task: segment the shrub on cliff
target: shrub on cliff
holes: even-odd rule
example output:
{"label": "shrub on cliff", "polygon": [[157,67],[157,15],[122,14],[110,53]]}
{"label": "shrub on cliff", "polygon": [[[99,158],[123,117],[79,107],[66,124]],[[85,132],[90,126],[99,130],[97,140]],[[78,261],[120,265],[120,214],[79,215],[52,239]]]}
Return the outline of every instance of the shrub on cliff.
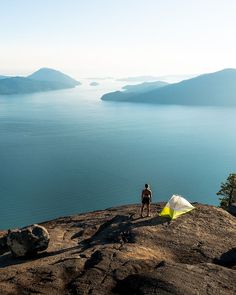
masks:
{"label": "shrub on cliff", "polygon": [[219,198],[220,202],[220,207],[226,210],[229,208],[232,203],[236,202],[236,173],[230,173],[226,181],[221,184],[221,188],[220,189],[217,193],[217,195],[220,195],[224,197]]}

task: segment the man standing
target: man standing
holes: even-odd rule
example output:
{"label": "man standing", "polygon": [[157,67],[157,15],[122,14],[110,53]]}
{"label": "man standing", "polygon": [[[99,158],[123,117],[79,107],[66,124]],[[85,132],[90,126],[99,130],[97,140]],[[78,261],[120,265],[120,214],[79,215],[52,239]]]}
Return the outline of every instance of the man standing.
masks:
{"label": "man standing", "polygon": [[142,203],[141,212],[141,217],[143,217],[143,211],[145,204],[147,208],[147,217],[150,217],[150,206],[152,199],[152,192],[149,185],[147,184],[145,184],[145,188],[142,191],[141,199]]}

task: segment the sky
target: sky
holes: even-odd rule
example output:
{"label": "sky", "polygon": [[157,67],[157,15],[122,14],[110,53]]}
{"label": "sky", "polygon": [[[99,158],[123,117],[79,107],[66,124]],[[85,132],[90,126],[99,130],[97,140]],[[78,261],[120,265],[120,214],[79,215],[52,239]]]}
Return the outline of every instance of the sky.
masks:
{"label": "sky", "polygon": [[106,76],[121,77],[144,75],[174,75],[197,74],[216,71],[225,68],[236,68],[236,0],[231,0],[0,0],[0,75],[26,75],[42,67],[50,67],[60,70],[77,78],[84,77],[102,77]]}

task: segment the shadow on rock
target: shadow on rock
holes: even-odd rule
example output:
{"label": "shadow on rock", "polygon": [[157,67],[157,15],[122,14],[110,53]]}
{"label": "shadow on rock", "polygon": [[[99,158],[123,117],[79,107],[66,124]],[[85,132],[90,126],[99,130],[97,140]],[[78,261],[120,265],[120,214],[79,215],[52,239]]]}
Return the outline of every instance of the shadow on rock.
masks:
{"label": "shadow on rock", "polygon": [[154,216],[156,217],[150,218],[142,218],[136,219],[132,226],[134,228],[146,226],[157,226],[163,224],[167,224],[168,226],[171,222],[170,218],[166,217]]}
{"label": "shadow on rock", "polygon": [[98,264],[98,263],[102,261],[102,255],[101,251],[98,251],[98,250],[94,252],[91,256],[86,262],[84,266],[85,269],[89,269],[93,267]]}
{"label": "shadow on rock", "polygon": [[213,264],[207,263],[205,264],[193,265],[178,263],[165,263],[153,270],[151,270],[144,273],[132,274],[123,279],[118,281],[116,286],[113,290],[116,294],[123,295],[191,295],[199,294],[204,295],[220,295],[224,294],[231,295],[235,295],[236,289],[235,280],[236,276],[236,272],[232,272],[232,270]]}
{"label": "shadow on rock", "polygon": [[121,243],[119,244],[128,243],[133,243],[134,241],[134,237],[131,231],[131,217],[126,215],[118,215],[102,224],[99,228],[95,233],[95,234],[88,239],[84,240],[80,243],[80,246],[82,246],[83,250],[87,249],[95,245],[103,245],[111,243]]}
{"label": "shadow on rock", "polygon": [[[134,218],[134,214],[129,215],[118,215],[103,223],[98,229],[90,238],[82,240],[79,244],[81,251],[83,251],[93,246],[98,245],[104,245],[114,243],[120,244],[131,243],[135,243],[135,235],[132,231],[132,229],[140,227],[151,226],[157,226],[161,224],[166,224],[166,225],[170,224],[170,219],[167,217],[163,217],[157,216],[150,218]],[[72,238],[76,238],[82,236],[83,232],[79,231],[78,233],[74,234]]]}
{"label": "shadow on rock", "polygon": [[227,267],[231,267],[236,266],[236,248],[233,248],[228,251],[224,253],[220,256],[220,258],[214,260],[214,263]]}
{"label": "shadow on rock", "polygon": [[9,253],[6,254],[1,256],[0,259],[0,268],[2,268],[13,265],[22,264],[39,259],[47,257],[50,257],[70,251],[77,249],[78,249],[78,246],[74,246],[72,247],[66,248],[55,251],[48,252],[44,252],[32,255],[28,255],[27,257],[11,257],[13,256]]}
{"label": "shadow on rock", "polygon": [[150,277],[144,275],[132,274],[134,275],[129,275],[128,277],[121,281],[117,283],[117,285],[113,290],[114,293],[122,295],[138,295],[136,294],[143,295],[157,294],[166,295],[176,294],[180,295],[180,293],[177,293],[176,290],[175,286],[163,280]]}

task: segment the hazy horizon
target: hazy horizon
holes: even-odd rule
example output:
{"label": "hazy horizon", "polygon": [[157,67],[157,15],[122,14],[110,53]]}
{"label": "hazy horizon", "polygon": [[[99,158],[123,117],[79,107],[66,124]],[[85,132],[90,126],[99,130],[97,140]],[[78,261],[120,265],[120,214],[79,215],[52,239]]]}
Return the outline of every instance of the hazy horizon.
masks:
{"label": "hazy horizon", "polygon": [[[172,73],[164,75],[142,75],[140,72],[140,75],[135,75],[113,76],[107,76],[103,75],[91,77],[82,75],[75,72],[73,73],[66,72],[55,67],[56,68],[50,68],[52,69],[60,71],[67,75],[68,75],[75,79],[80,80],[80,79],[85,80],[102,80],[113,80],[121,82],[139,83],[147,81],[153,81],[157,79],[171,83],[177,81],[181,81],[185,79],[190,79],[190,78],[206,73],[192,74],[174,74]],[[3,76],[12,77],[17,76],[22,77],[26,77],[39,70],[43,68],[48,68],[43,66],[31,71],[18,71],[16,70],[9,73],[4,73],[0,72],[0,76],[3,75]]]}
{"label": "hazy horizon", "polygon": [[214,72],[224,68],[236,68],[236,61],[235,57],[236,43],[234,38],[236,31],[236,2],[231,0],[225,1],[210,0],[206,1],[168,0],[164,2],[157,0],[136,0],[113,2],[106,0],[80,1],[74,0],[68,1],[44,0],[30,2],[26,0],[14,0],[1,2],[1,13],[2,29],[0,35],[1,40],[0,75],[27,75],[42,67],[48,67],[57,69],[77,78],[113,76],[117,78],[124,77],[146,75],[158,76],[175,75],[195,75],[203,73]]}

